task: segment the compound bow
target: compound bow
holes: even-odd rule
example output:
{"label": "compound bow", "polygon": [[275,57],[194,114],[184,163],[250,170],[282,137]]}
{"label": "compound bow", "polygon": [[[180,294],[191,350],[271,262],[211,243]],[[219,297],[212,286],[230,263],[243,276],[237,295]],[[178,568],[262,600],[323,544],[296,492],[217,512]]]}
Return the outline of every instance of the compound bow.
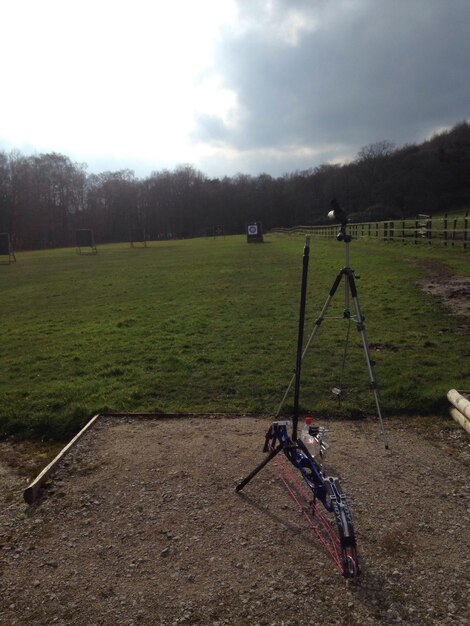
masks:
{"label": "compound bow", "polygon": [[[326,475],[323,470],[323,457],[327,447],[320,432],[315,432],[314,436],[320,454],[313,456],[297,434],[299,407],[300,375],[302,358],[303,336],[309,251],[309,237],[306,237],[304,249],[297,354],[295,374],[294,413],[292,423],[292,435],[289,434],[290,421],[274,421],[267,431],[263,451],[268,454],[261,463],[244,479],[235,487],[238,493],[266,465],[282,451],[284,453],[276,459],[275,468],[280,478],[309,524],[312,530],[338,566],[344,577],[349,578],[360,574],[355,535],[348,503],[340,485],[338,478]],[[298,470],[303,481],[292,470],[292,466]],[[333,516],[333,523],[324,512]],[[317,505],[318,500],[323,508]]]}

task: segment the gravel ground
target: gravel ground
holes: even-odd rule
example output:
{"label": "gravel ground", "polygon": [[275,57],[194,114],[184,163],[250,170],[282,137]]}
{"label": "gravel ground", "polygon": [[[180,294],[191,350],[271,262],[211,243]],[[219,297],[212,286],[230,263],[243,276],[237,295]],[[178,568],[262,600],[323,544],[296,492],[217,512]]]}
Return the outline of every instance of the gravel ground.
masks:
{"label": "gravel ground", "polygon": [[470,557],[469,440],[462,430],[424,432],[410,422],[387,420],[391,450],[384,450],[376,421],[331,422],[329,466],[341,479],[353,513],[363,574],[356,580],[345,580],[309,530],[270,464],[239,495],[234,492],[235,485],[263,458],[261,450],[268,419],[235,417],[158,420],[101,418],[62,463],[38,504],[28,508],[20,496],[25,481],[6,467],[0,467],[0,478],[5,487],[0,498],[0,624],[9,626],[59,624],[89,625],[178,624],[248,626],[408,624],[449,626],[469,624]]}

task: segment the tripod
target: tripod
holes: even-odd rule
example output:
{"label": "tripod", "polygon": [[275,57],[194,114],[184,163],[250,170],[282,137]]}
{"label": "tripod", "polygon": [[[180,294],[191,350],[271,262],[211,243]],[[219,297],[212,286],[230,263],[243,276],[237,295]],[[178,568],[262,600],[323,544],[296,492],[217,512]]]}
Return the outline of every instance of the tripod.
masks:
{"label": "tripod", "polygon": [[[303,359],[324,319],[329,305],[344,277],[344,301],[343,318],[354,321],[361,336],[362,344],[370,381],[370,386],[374,396],[382,436],[384,440],[385,448],[388,449],[388,439],[384,428],[378,393],[378,386],[374,372],[374,363],[370,358],[368,342],[366,336],[364,320],[360,307],[354,273],[350,266],[350,244],[353,237],[346,231],[347,217],[341,210],[342,221],[337,236],[337,241],[343,241],[345,245],[345,264],[336,277],[330,290],[319,316],[315,321],[313,329],[300,358]],[[288,394],[296,378],[295,373],[291,379],[277,411],[278,417]],[[354,305],[355,314],[351,315],[350,304],[351,297]]]}

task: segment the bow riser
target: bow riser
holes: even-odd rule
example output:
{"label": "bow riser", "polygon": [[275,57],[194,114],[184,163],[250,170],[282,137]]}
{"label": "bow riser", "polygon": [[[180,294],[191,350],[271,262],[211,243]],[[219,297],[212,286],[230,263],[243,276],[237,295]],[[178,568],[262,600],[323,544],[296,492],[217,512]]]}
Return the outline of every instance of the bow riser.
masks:
{"label": "bow riser", "polygon": [[266,436],[264,451],[274,450],[279,445],[290,464],[299,470],[304,482],[308,487],[312,495],[310,503],[311,515],[316,518],[320,513],[315,504],[318,499],[328,513],[333,513],[336,522],[337,534],[336,559],[344,577],[353,577],[359,575],[359,569],[354,530],[350,510],[338,478],[330,476],[324,476],[322,468],[310,454],[301,441],[293,441],[288,434],[289,421],[278,421],[271,425]]}

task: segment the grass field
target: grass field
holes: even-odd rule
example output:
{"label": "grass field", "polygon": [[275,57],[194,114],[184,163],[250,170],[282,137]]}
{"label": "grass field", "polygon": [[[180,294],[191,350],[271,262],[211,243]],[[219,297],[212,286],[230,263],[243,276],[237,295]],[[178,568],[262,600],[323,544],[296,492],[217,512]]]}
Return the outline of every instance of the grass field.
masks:
{"label": "grass field", "polygon": [[[303,237],[271,236],[264,245],[248,245],[244,237],[233,237],[152,243],[148,249],[131,249],[126,243],[99,247],[98,256],[76,255],[73,249],[17,253],[17,264],[0,267],[2,312],[0,362],[0,434],[50,438],[68,437],[91,415],[101,410],[132,411],[275,412],[290,378],[295,361],[299,292],[303,246]],[[424,262],[446,263],[456,275],[468,275],[468,252],[458,249],[358,241],[352,243],[351,264],[361,278],[357,284],[380,389],[384,415],[413,413],[445,415],[446,393],[451,387],[469,388],[468,350],[459,330],[462,322],[417,288],[415,282],[424,275]],[[347,322],[325,319],[304,362],[301,402],[305,410],[314,413],[339,411],[330,389],[339,384]],[[343,264],[344,245],[336,241],[312,241],[305,336],[309,335],[337,272]],[[375,412],[359,335],[353,325],[342,386],[347,392],[343,413]],[[342,287],[333,301],[330,314],[342,316],[343,294]]]}

